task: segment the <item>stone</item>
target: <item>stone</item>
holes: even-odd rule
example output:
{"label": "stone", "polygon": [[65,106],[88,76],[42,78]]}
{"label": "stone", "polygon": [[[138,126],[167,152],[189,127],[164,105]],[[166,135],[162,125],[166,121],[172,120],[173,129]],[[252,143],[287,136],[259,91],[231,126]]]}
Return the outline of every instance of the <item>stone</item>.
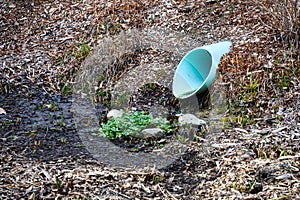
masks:
{"label": "stone", "polygon": [[195,115],[191,114],[184,114],[179,117],[178,122],[179,126],[188,125],[197,126],[201,126],[206,125],[206,122],[205,121],[198,118]]}
{"label": "stone", "polygon": [[4,109],[0,107],[0,116],[2,114],[6,115],[6,111]]}
{"label": "stone", "polygon": [[147,128],[143,130],[142,131],[142,136],[145,138],[150,138],[154,137],[158,138],[164,136],[163,130],[159,128]]}
{"label": "stone", "polygon": [[116,119],[118,117],[122,117],[123,113],[122,111],[115,109],[110,110],[107,114],[107,119],[111,119],[109,120]]}
{"label": "stone", "polygon": [[182,143],[193,142],[194,139],[197,135],[198,128],[194,128],[192,127],[188,128],[184,126],[183,126],[179,128],[178,133],[181,137],[181,138],[180,142]]}

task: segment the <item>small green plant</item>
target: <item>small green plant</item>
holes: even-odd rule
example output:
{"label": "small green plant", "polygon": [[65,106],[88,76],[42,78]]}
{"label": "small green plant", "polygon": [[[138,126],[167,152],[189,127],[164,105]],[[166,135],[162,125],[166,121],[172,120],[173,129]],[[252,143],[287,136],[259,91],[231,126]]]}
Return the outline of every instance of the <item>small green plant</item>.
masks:
{"label": "small green plant", "polygon": [[62,87],[62,93],[64,96],[69,95],[73,93],[73,89],[74,88],[70,87],[67,83],[63,85],[65,86]]}
{"label": "small green plant", "polygon": [[96,91],[96,95],[101,96],[99,97],[104,97],[106,94],[106,92],[102,89]]}
{"label": "small green plant", "polygon": [[283,76],[281,81],[280,88],[283,89],[288,88],[290,84],[290,82],[286,76]]}
{"label": "small green plant", "polygon": [[57,104],[57,102],[53,101],[52,101],[49,107],[49,108],[52,112],[57,111],[59,111],[60,110]]}
{"label": "small green plant", "polygon": [[153,88],[154,90],[156,85],[153,83],[148,83],[149,88],[153,90]]}
{"label": "small green plant", "polygon": [[11,121],[2,121],[2,126],[9,128],[12,128],[13,124]]}
{"label": "small green plant", "polygon": [[256,92],[257,88],[258,90],[259,84],[258,80],[253,81],[253,76],[251,72],[249,79],[250,79],[250,83],[246,86],[243,88],[246,92]]}
{"label": "small green plant", "polygon": [[155,184],[157,184],[161,182],[160,177],[159,176],[155,176],[154,181]]}
{"label": "small green plant", "polygon": [[38,136],[38,134],[34,132],[31,132],[29,135],[30,138],[33,138]]}
{"label": "small green plant", "polygon": [[119,32],[119,28],[118,25],[115,24],[114,26],[114,30],[115,32]]}
{"label": "small green plant", "polygon": [[55,181],[54,189],[59,191],[63,189],[62,182],[63,181],[58,178],[56,178],[56,183]]}
{"label": "small green plant", "polygon": [[133,113],[123,113],[123,115],[113,120],[110,120],[100,128],[100,136],[107,137],[113,140],[119,138],[127,138],[136,136],[141,133],[142,130],[148,126],[151,125],[161,129],[166,132],[171,132],[173,129],[172,125],[171,125],[167,119],[159,117],[154,119],[152,115],[150,114],[146,114],[143,112],[135,112]]}
{"label": "small green plant", "polygon": [[176,134],[177,139],[179,142],[184,144],[185,143],[188,141],[188,138],[183,136],[179,134]]}
{"label": "small green plant", "polygon": [[30,96],[32,96],[34,94],[33,91],[28,91],[27,95],[28,94]]}
{"label": "small green plant", "polygon": [[288,153],[286,150],[280,148],[280,146],[277,146],[277,145],[271,148],[267,149],[259,148],[254,145],[251,148],[258,158],[271,159],[275,159],[284,156],[290,155],[294,154],[289,151]]}
{"label": "small green plant", "polygon": [[60,120],[58,119],[56,119],[56,125],[60,127],[60,128],[64,128],[66,126],[65,121],[65,119],[63,115],[62,114]]}
{"label": "small green plant", "polygon": [[155,21],[153,17],[151,17],[150,20],[151,23],[154,23]]}
{"label": "small green plant", "polygon": [[249,192],[250,193],[253,189],[254,191],[254,188],[257,182],[256,181],[255,179],[250,185]]}
{"label": "small green plant", "polygon": [[91,50],[91,48],[88,44],[84,43],[82,43],[78,46],[80,47],[77,47],[77,51],[74,54],[75,57],[80,61],[84,60],[89,54]]}
{"label": "small green plant", "polygon": [[66,144],[67,142],[67,138],[63,137],[59,139],[60,142]]}
{"label": "small green plant", "polygon": [[104,32],[107,33],[108,31],[109,26],[108,25],[106,22],[103,26]]}

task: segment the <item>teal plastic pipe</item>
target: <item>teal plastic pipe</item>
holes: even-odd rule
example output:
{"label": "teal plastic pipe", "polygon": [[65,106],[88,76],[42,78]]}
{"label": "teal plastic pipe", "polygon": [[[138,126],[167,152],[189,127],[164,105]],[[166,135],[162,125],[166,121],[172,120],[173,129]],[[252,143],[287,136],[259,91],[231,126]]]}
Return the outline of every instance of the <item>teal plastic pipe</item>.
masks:
{"label": "teal plastic pipe", "polygon": [[231,41],[226,41],[218,43],[200,47],[194,49],[187,53],[180,62],[176,70],[175,74],[173,78],[172,90],[175,97],[181,99],[187,98],[197,93],[200,93],[209,88],[214,81],[215,80],[216,72],[222,56],[229,52],[232,45]]}

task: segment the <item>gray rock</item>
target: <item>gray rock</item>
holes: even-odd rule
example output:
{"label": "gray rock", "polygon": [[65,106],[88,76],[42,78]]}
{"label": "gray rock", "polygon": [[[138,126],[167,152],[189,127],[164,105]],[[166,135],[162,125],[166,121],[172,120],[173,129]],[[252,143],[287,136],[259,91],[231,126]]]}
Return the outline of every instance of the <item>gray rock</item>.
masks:
{"label": "gray rock", "polygon": [[145,138],[149,138],[154,137],[158,138],[163,136],[164,134],[162,129],[158,128],[147,128],[143,130],[142,131],[142,136]]}
{"label": "gray rock", "polygon": [[6,115],[6,111],[4,109],[0,107],[0,116],[2,114]]}
{"label": "gray rock", "polygon": [[107,114],[107,119],[111,119],[109,120],[116,119],[117,117],[121,117],[123,114],[123,112],[119,110],[115,109],[110,110]]}
{"label": "gray rock", "polygon": [[187,125],[198,126],[206,125],[206,122],[205,121],[198,118],[195,115],[191,114],[184,114],[179,117],[178,122],[179,126]]}
{"label": "gray rock", "polygon": [[192,127],[188,128],[184,126],[183,126],[179,128],[178,133],[180,135],[179,142],[184,143],[193,142],[193,141],[197,134],[198,128],[194,128]]}

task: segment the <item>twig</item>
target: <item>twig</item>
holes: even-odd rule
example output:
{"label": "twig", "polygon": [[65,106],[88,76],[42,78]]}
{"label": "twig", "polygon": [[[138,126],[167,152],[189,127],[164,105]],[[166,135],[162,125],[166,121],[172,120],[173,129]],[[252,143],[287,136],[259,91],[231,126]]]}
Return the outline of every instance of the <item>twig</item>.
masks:
{"label": "twig", "polygon": [[291,159],[295,159],[300,158],[300,155],[297,155],[293,156],[282,156],[277,159],[279,160]]}
{"label": "twig", "polygon": [[[162,189],[158,183],[158,186],[163,195],[167,198],[168,198],[170,197],[166,194],[165,193]],[[166,190],[169,195],[174,199],[177,200],[177,198],[172,195],[168,190]]]}
{"label": "twig", "polygon": [[109,190],[120,196],[121,196],[127,199],[132,199],[130,197],[124,194],[118,192],[114,190],[109,188]]}

